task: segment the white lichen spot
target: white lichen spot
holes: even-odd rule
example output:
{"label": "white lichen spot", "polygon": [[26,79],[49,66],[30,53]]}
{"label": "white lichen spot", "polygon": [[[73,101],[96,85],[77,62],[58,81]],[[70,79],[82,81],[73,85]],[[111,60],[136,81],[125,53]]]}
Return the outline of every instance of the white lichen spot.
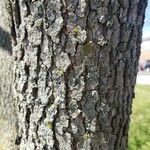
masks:
{"label": "white lichen spot", "polygon": [[84,17],[86,8],[86,1],[84,0],[80,0],[79,2],[78,9],[77,7],[78,11],[77,12],[78,16],[83,17]]}
{"label": "white lichen spot", "polygon": [[100,15],[99,22],[104,23],[105,23],[106,19],[104,15],[102,15],[101,17]]}
{"label": "white lichen spot", "polygon": [[79,30],[77,38],[79,43],[84,43],[87,37],[87,33],[86,30],[79,28]]}
{"label": "white lichen spot", "polygon": [[108,12],[108,8],[106,7],[99,7],[97,11],[98,17],[99,22],[103,24],[104,23],[105,23],[107,19],[106,18]]}
{"label": "white lichen spot", "polygon": [[57,68],[64,72],[65,72],[67,68],[68,68],[71,63],[67,53],[62,52],[56,59],[56,64]]}
{"label": "white lichen spot", "polygon": [[103,35],[99,35],[98,38],[98,44],[101,46],[105,46],[103,45],[107,44],[107,40],[105,39]]}
{"label": "white lichen spot", "polygon": [[95,132],[96,130],[96,118],[94,118],[91,122],[87,124],[89,129],[91,132]]}
{"label": "white lichen spot", "polygon": [[94,90],[93,89],[92,94],[93,99],[91,99],[95,102],[97,102],[99,98],[99,96],[98,91]]}
{"label": "white lichen spot", "polygon": [[82,111],[79,109],[77,110],[72,114],[72,118],[77,118]]}

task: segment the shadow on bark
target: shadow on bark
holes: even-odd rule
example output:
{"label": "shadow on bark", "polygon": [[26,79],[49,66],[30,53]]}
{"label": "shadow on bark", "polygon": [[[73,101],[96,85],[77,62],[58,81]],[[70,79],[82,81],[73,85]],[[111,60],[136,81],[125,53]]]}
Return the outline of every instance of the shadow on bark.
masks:
{"label": "shadow on bark", "polygon": [[0,27],[0,48],[4,49],[5,50],[11,55],[12,53],[12,46],[11,48],[12,43],[11,38],[9,33],[5,31]]}

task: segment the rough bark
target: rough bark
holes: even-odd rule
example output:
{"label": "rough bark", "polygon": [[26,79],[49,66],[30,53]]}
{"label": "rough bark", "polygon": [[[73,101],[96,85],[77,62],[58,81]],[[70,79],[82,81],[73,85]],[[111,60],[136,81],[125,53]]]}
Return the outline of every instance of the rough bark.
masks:
{"label": "rough bark", "polygon": [[10,4],[8,0],[0,0],[0,150],[15,150],[17,149],[15,145],[16,128],[15,127],[16,121],[15,110],[14,105],[12,88],[13,78],[13,66],[12,49],[11,31],[12,25],[12,17],[10,14],[11,9]]}
{"label": "rough bark", "polygon": [[130,119],[132,99],[134,96],[134,88],[138,67],[138,61],[140,53],[140,47],[145,8],[147,4],[147,0],[92,0],[14,0],[13,5],[13,11],[17,44],[14,49],[15,65],[15,97],[17,105],[18,119],[18,124],[19,128],[17,141],[21,150],[40,150],[44,149],[51,150],[57,149],[64,150],[127,150],[128,127]]}

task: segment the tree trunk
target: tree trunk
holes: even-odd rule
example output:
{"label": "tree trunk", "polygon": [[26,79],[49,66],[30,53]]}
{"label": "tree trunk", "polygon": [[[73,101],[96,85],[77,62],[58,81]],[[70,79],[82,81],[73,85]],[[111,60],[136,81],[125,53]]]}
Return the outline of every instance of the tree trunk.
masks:
{"label": "tree trunk", "polygon": [[132,98],[134,97],[134,88],[138,67],[138,61],[140,53],[140,48],[145,8],[147,4],[147,0],[118,0],[116,1],[110,0],[33,0],[15,0],[13,3],[13,12],[17,44],[14,48],[15,66],[15,97],[17,105],[18,122],[19,128],[17,142],[20,146],[21,150],[81,150],[127,150],[128,128],[131,111]]}
{"label": "tree trunk", "polygon": [[11,9],[10,4],[8,0],[0,0],[0,138],[0,150],[15,150],[17,149],[15,145],[16,127],[15,128],[16,120],[15,109],[14,105],[12,88],[13,78],[13,71],[12,73],[13,67],[13,59],[11,54],[12,52],[12,44],[11,35],[12,21],[12,17],[10,14]]}

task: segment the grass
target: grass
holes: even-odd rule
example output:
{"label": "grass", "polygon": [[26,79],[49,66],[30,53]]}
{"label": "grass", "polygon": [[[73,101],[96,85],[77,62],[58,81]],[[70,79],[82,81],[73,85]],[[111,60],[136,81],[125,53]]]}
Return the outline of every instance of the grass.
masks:
{"label": "grass", "polygon": [[129,133],[129,140],[128,147],[129,145],[129,150],[150,150],[150,85],[137,85],[135,90],[136,96],[136,97],[133,102],[133,112],[131,116],[131,119]]}

